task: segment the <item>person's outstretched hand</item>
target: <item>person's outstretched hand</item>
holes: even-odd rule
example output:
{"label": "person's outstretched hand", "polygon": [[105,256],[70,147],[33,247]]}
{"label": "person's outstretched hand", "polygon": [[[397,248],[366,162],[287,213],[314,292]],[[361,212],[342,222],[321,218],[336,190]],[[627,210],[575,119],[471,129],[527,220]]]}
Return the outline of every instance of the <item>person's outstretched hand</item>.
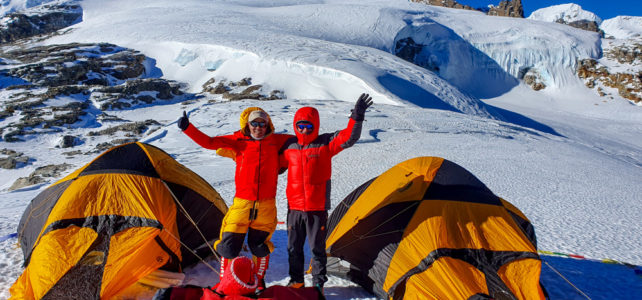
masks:
{"label": "person's outstretched hand", "polygon": [[356,121],[363,121],[365,117],[365,110],[373,104],[372,98],[367,94],[363,93],[358,99],[352,112],[351,118],[355,120]]}
{"label": "person's outstretched hand", "polygon": [[179,118],[179,119],[177,122],[178,127],[183,131],[187,129],[189,125],[189,120],[187,115],[185,111],[183,111],[183,116]]}

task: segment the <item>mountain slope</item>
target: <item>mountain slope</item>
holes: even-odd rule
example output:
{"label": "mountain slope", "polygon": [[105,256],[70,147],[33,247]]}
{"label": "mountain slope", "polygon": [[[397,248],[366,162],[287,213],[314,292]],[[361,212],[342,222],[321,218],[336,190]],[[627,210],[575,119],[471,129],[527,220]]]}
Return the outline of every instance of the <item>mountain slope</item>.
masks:
{"label": "mountain slope", "polygon": [[[0,120],[0,126],[17,126],[29,118],[28,112],[38,111],[43,123],[25,127],[19,142],[0,141],[1,154],[0,158],[19,158],[15,169],[0,169],[4,181],[0,186],[0,236],[13,234],[28,202],[52,182],[93,159],[104,147],[129,140],[140,140],[160,147],[207,180],[230,204],[234,191],[234,162],[197,146],[176,128],[175,120],[186,110],[192,122],[209,135],[227,134],[238,129],[238,115],[247,106],[261,106],[272,115],[277,132],[293,133],[292,116],[299,107],[313,105],[321,112],[321,132],[332,132],[345,126],[354,101],[363,91],[372,94],[375,104],[367,113],[361,141],[333,159],[332,202],[335,206],[357,186],[405,159],[420,156],[441,156],[467,168],[498,195],[518,206],[535,225],[540,249],[642,264],[642,236],[637,228],[642,212],[640,177],[642,173],[642,111],[625,100],[601,98],[572,73],[580,57],[598,59],[602,56],[599,35],[548,22],[484,16],[479,13],[432,7],[400,1],[198,1],[102,1],[81,1],[84,20],[59,35],[16,45],[3,45],[3,54],[15,49],[32,50],[37,46],[80,53],[68,61],[57,61],[47,55],[31,63],[3,57],[1,70],[27,70],[47,61],[46,68],[65,72],[85,63],[88,56],[118,62],[109,56],[123,51],[125,60],[140,61],[131,68],[141,72],[119,80],[120,62],[91,72],[89,77],[69,83],[87,92],[57,93],[29,109],[16,109]],[[44,85],[15,87],[19,83],[41,82],[29,77],[4,76],[0,77],[2,111],[15,104],[16,97],[30,103],[61,87]],[[22,255],[13,238],[0,242],[1,297],[8,297],[8,288],[21,272]],[[267,91],[281,91],[282,98],[271,101],[246,99],[236,101],[208,90],[223,82],[228,96],[246,88],[247,80]],[[267,278],[270,285],[287,283],[284,226],[279,226],[273,263]],[[350,283],[333,277],[326,288],[330,299],[372,297]],[[63,125],[46,123],[58,114],[54,107],[73,107],[87,105],[78,121]],[[10,191],[14,181],[42,171],[41,167],[66,165],[66,170],[39,175],[42,181]],[[181,90],[168,99],[162,99],[161,92],[134,84],[146,80],[166,83]],[[517,80],[533,69],[550,87],[536,92]],[[285,197],[285,175],[279,179],[278,218],[284,221],[287,208]],[[209,271],[193,276],[194,281],[210,283],[214,275]],[[593,299],[613,299],[619,295],[590,294]],[[62,147],[66,135],[77,137],[67,149]],[[105,82],[104,88],[88,84],[86,80]],[[107,92],[122,88],[123,93]]]}

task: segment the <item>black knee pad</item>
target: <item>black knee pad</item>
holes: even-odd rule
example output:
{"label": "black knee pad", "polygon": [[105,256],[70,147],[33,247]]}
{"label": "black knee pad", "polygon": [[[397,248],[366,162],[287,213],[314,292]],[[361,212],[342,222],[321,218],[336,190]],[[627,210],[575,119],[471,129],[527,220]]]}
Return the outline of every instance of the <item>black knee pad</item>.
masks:
{"label": "black knee pad", "polygon": [[265,243],[266,239],[268,238],[270,233],[263,231],[250,228],[248,231],[248,245],[253,255],[259,257],[263,257],[269,255],[270,251],[269,247]]}
{"label": "black knee pad", "polygon": [[222,239],[215,249],[222,257],[227,258],[234,258],[238,256],[242,248],[243,243],[245,238],[245,234],[229,232],[223,232]]}

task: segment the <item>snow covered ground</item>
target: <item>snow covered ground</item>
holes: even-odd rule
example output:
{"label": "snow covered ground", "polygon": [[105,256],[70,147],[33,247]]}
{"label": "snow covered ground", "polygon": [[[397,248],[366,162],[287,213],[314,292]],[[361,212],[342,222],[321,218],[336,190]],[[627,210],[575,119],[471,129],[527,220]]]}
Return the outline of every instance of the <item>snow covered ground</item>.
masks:
{"label": "snow covered ground", "polygon": [[[642,234],[639,229],[642,211],[642,109],[625,100],[601,98],[568,75],[572,55],[599,57],[599,41],[594,35],[548,23],[505,18],[490,18],[477,13],[423,6],[402,1],[322,1],[304,0],[240,1],[170,0],[112,1],[82,1],[84,17],[72,32],[44,41],[49,44],[75,42],[107,42],[138,50],[153,58],[164,77],[188,84],[191,92],[200,92],[201,85],[212,77],[234,80],[252,76],[254,82],[285,91],[287,100],[223,102],[218,96],[208,95],[191,104],[156,105],[108,113],[126,120],[141,121],[152,117],[164,126],[142,139],[164,150],[207,180],[230,205],[234,190],[234,162],[199,147],[179,131],[175,122],[185,109],[193,123],[209,135],[228,134],[238,129],[238,114],[247,106],[260,106],[272,115],[277,132],[293,133],[292,118],[298,108],[309,105],[317,107],[321,115],[321,132],[331,132],[345,127],[354,102],[363,91],[372,94],[375,105],[368,110],[360,142],[333,158],[332,201],[335,206],[357,186],[402,161],[419,156],[440,156],[467,168],[498,195],[519,207],[535,226],[540,250],[579,254],[596,259],[608,258],[642,265]],[[36,159],[33,164],[14,170],[0,170],[0,236],[14,234],[23,211],[31,199],[52,182],[10,192],[6,189],[18,178],[27,176],[39,165],[67,163],[79,167],[96,157],[89,155],[67,159],[63,149],[54,147],[60,136],[51,135],[16,143],[0,142],[0,148],[11,148]],[[462,59],[461,52],[447,51],[435,60],[459,67],[439,76],[390,54],[397,37],[410,24],[416,27],[412,34],[443,34],[446,27],[450,32],[446,41],[463,41],[477,52]],[[477,77],[487,85],[493,96],[480,100],[466,88],[475,87],[476,76],[460,82],[449,82],[472,64],[460,61],[473,57],[495,63],[489,67],[510,74],[522,59],[539,59],[543,68],[550,66],[550,72],[566,72],[563,81],[538,93],[523,85],[493,78],[510,78],[503,74],[494,77],[480,68]],[[9,297],[8,289],[22,271],[22,255],[15,238],[0,242],[0,298]],[[285,227],[280,224],[274,237],[276,248],[267,277],[268,284],[284,284],[288,281]],[[367,299],[373,297],[352,283],[331,276],[325,291],[329,299]],[[557,45],[553,50],[528,50],[533,25],[542,27],[535,40]],[[279,220],[284,220],[287,208],[285,197],[286,175],[280,176],[278,194]],[[214,277],[208,270],[196,268],[190,276],[193,281],[206,283]],[[107,137],[90,137],[77,148],[86,152]],[[84,134],[96,128],[75,128],[68,133]],[[571,45],[555,44],[559,38],[577,42]],[[512,53],[513,61],[497,60]]]}

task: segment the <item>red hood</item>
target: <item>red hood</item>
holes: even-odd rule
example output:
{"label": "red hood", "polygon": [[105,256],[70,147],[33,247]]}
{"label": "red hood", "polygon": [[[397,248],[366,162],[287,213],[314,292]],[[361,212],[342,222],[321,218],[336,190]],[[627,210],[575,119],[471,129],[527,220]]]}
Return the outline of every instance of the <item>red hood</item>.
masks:
{"label": "red hood", "polygon": [[[317,138],[319,130],[319,114],[316,108],[310,107],[302,107],[295,113],[293,125],[299,144],[306,145],[313,141],[313,140]],[[304,135],[299,132],[296,127],[296,123],[300,121],[307,121],[314,125],[312,133],[307,135]]]}

